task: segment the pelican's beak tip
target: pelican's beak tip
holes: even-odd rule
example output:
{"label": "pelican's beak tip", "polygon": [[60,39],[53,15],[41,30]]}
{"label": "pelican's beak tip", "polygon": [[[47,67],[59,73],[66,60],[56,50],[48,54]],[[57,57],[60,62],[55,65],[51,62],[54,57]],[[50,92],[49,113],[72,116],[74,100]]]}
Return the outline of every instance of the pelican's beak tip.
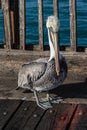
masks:
{"label": "pelican's beak tip", "polygon": [[59,76],[59,71],[56,71],[57,76]]}

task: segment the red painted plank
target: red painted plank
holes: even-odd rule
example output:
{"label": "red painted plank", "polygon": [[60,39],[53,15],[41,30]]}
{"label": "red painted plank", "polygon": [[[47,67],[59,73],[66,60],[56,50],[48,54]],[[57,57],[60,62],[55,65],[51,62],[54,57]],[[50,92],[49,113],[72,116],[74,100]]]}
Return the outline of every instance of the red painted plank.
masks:
{"label": "red painted plank", "polygon": [[[66,130],[67,129],[70,122],[77,107],[76,105],[70,105],[69,107],[62,112],[60,116],[58,115],[60,114],[57,114],[56,119],[54,126],[54,129],[52,130]],[[61,106],[64,107],[64,106],[65,105]]]}
{"label": "red painted plank", "polygon": [[72,130],[87,130],[87,105],[78,105],[78,107],[76,111],[72,121],[69,129]]}

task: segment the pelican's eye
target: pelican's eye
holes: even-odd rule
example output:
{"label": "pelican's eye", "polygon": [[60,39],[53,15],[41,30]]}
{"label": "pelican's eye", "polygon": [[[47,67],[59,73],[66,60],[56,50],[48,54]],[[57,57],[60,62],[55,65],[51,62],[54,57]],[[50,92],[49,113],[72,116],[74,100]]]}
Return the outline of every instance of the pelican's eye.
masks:
{"label": "pelican's eye", "polygon": [[51,27],[49,27],[50,32],[53,32],[53,28]]}

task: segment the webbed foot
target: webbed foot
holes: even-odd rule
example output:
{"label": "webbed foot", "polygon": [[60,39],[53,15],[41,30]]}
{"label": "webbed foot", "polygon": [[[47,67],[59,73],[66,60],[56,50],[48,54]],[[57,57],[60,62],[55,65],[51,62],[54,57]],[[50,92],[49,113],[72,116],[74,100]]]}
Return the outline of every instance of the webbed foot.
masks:
{"label": "webbed foot", "polygon": [[46,101],[45,102],[41,102],[37,103],[38,106],[45,110],[52,108],[52,106],[50,102]]}
{"label": "webbed foot", "polygon": [[47,96],[48,100],[52,103],[59,103],[63,101],[64,100],[60,97],[51,97],[48,93]]}

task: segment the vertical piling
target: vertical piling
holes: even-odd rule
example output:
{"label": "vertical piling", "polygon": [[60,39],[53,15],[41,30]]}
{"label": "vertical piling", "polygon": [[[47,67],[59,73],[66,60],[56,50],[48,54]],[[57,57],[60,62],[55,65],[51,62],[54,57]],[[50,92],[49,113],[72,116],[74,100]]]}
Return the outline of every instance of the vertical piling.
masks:
{"label": "vertical piling", "polygon": [[20,21],[19,19],[20,25],[20,49],[23,50],[25,49],[25,4],[26,0],[19,0],[19,15],[20,19],[19,17]]}
{"label": "vertical piling", "polygon": [[40,50],[43,50],[44,45],[43,41],[44,43],[44,38],[43,25],[43,0],[38,0],[38,16],[39,30],[39,42]]}
{"label": "vertical piling", "polygon": [[76,36],[77,38],[76,31],[76,0],[70,0],[69,3],[70,1],[69,5],[70,3],[70,37],[71,47],[71,51],[76,51],[77,49],[77,41]]}

